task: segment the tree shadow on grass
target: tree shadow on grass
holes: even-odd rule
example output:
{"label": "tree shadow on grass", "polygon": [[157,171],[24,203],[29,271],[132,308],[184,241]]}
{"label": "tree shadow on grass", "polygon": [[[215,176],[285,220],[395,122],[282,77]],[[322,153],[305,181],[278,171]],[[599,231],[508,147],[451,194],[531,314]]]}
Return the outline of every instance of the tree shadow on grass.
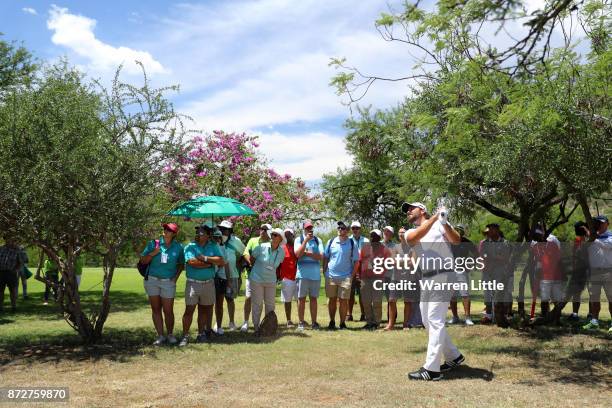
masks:
{"label": "tree shadow on grass", "polygon": [[[28,300],[22,300],[18,303],[16,312],[10,312],[12,317],[27,316],[36,316],[37,319],[46,320],[56,320],[59,316],[61,319],[61,311],[59,305],[55,303],[51,297],[48,305],[44,305],[41,298],[31,296]],[[111,291],[111,313],[116,312],[132,312],[144,308],[149,308],[147,297],[140,293],[127,291]],[[101,291],[85,291],[80,293],[81,304],[83,308],[87,313],[91,310],[96,309],[100,303],[101,295]],[[5,311],[5,315],[9,313]]]}
{"label": "tree shadow on grass", "polygon": [[[503,354],[510,354],[522,360],[525,366],[535,369],[541,372],[539,384],[543,382],[556,382],[590,386],[601,385],[612,386],[612,380],[609,375],[605,373],[606,368],[612,363],[612,354],[609,344],[597,345],[589,347],[582,344],[565,355],[559,355],[562,351],[545,350],[541,344],[535,344],[531,343],[519,346],[500,346],[486,349],[488,351]],[[603,371],[593,366],[598,364],[604,367]]]}
{"label": "tree shadow on grass", "polygon": [[[80,337],[75,333],[64,333],[56,335],[50,335],[33,342],[31,336],[25,335],[11,339],[11,344],[0,344],[0,370],[8,366],[50,362],[56,363],[62,361],[95,361],[103,359],[120,362],[128,362],[130,357],[144,355],[143,349],[145,344],[151,344],[151,330],[142,328],[138,329],[117,329],[107,328],[102,339],[98,344],[84,345]],[[155,355],[155,351],[146,353]]]}
{"label": "tree shadow on grass", "polygon": [[480,368],[473,367],[466,365],[462,365],[451,371],[443,374],[445,380],[469,379],[479,379],[488,382],[492,381],[495,376],[493,371]]}
{"label": "tree shadow on grass", "polygon": [[[132,357],[145,355],[155,358],[157,352],[162,350],[151,345],[154,338],[153,330],[148,328],[128,329],[122,329],[106,328],[102,340],[98,344],[84,345],[77,333],[50,335],[33,343],[31,336],[25,335],[11,339],[11,344],[0,343],[0,372],[6,367],[18,365],[26,365],[38,363],[57,363],[63,361],[73,361],[77,362],[107,360],[118,362],[129,362]],[[201,344],[211,346],[225,344],[250,343],[259,344],[273,343],[283,337],[291,337],[308,338],[307,334],[289,330],[280,329],[276,336],[264,337],[258,337],[253,333],[230,332],[222,336],[215,336],[207,343]]]}
{"label": "tree shadow on grass", "polygon": [[547,325],[538,325],[526,326],[519,329],[522,334],[534,339],[546,341],[557,339],[568,336],[573,336],[579,334],[598,339],[610,339],[610,335],[604,329],[587,331],[582,329],[582,323],[576,322],[566,322],[559,326]]}

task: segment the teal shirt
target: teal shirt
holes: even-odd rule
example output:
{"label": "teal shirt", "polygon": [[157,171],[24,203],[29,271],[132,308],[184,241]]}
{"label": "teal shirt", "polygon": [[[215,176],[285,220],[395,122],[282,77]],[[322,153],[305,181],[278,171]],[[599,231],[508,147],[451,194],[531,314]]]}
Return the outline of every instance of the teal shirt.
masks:
{"label": "teal shirt", "polygon": [[[215,256],[223,257],[223,253],[219,247],[215,242],[209,241],[203,247],[194,242],[189,243],[184,250],[184,254],[185,262],[198,257],[199,255],[212,257]],[[216,270],[214,266],[207,268],[197,268],[192,266],[187,263],[186,266],[186,275],[188,279],[204,280],[214,279]]]}
{"label": "teal shirt", "polygon": [[230,278],[240,278],[240,273],[236,264],[237,260],[242,256],[245,249],[245,245],[240,241],[241,240],[233,235],[231,237],[225,244],[226,255],[227,255],[226,259],[229,265],[230,273]]}
{"label": "teal shirt", "polygon": [[[171,279],[175,277],[177,273],[177,266],[185,263],[182,245],[174,240],[172,242],[169,248],[165,245],[163,237],[160,237],[160,252],[152,258],[149,269],[149,275],[161,279]],[[141,254],[141,256],[145,256],[152,252],[155,248],[155,242],[151,240]],[[167,257],[166,262],[162,263],[162,257]],[[164,256],[161,254],[167,254]]]}
{"label": "teal shirt", "polygon": [[276,250],[272,250],[271,243],[267,242],[255,247],[250,255],[256,259],[249,278],[254,282],[265,283],[272,283],[276,282],[276,270],[283,260],[285,256],[285,252],[282,243]]}

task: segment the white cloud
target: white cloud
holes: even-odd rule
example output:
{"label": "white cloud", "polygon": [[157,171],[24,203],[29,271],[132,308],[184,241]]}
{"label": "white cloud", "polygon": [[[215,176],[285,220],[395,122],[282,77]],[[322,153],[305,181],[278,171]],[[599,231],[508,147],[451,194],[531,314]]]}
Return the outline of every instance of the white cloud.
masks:
{"label": "white cloud", "polygon": [[22,8],[22,11],[28,14],[35,15],[37,15],[38,14],[36,10],[33,8],[29,7],[26,7]]}
{"label": "white cloud", "polygon": [[[178,105],[178,110],[194,117],[197,127],[207,130],[248,131],[281,125],[297,126],[289,135],[275,132],[261,134],[261,148],[277,170],[310,180],[320,179],[322,174],[351,164],[352,158],[345,150],[343,136],[316,132],[318,123],[334,121],[340,126],[350,111],[340,103],[341,99],[328,84],[336,71],[328,65],[330,58],[346,56],[350,62],[367,72],[393,77],[409,72],[413,61],[400,45],[387,43],[381,39],[373,24],[380,12],[388,10],[386,4],[375,1],[356,2],[345,0],[324,3],[312,0],[297,2],[278,0],[265,0],[256,2],[224,2],[201,5],[181,4],[158,23],[162,28],[145,48],[163,50],[164,64],[172,67],[175,82],[180,83],[184,97]],[[383,108],[394,105],[409,93],[407,83],[380,83],[371,88],[362,102]],[[299,129],[300,124],[316,131],[307,132]]]}
{"label": "white cloud", "polygon": [[320,132],[314,132],[288,136],[277,132],[260,134],[260,147],[263,154],[272,159],[271,163],[278,173],[282,174],[286,173],[307,180],[315,180],[320,179],[322,174],[334,172],[338,167],[345,168],[350,166],[353,159],[345,152],[344,138]]}
{"label": "white cloud", "polygon": [[140,61],[145,67],[149,74],[167,73],[167,71],[160,62],[156,61],[149,52],[136,50],[123,46],[115,47],[98,40],[93,32],[97,21],[84,16],[69,13],[68,9],[53,5],[49,12],[49,18],[46,26],[53,31],[52,42],[68,48],[78,56],[85,59],[90,71],[105,73],[112,73],[120,64],[124,64],[124,72],[128,74],[140,74],[140,69],[133,61]]}
{"label": "white cloud", "polygon": [[[346,56],[352,63],[369,72],[391,76],[404,75],[411,67],[411,58],[396,44],[385,43],[373,27],[373,21],[387,6],[377,1],[354,2],[344,1],[325,3],[318,1],[289,2],[278,0],[256,2],[233,2],[208,5],[182,5],[159,23],[165,27],[156,46],[167,51],[165,56],[184,92],[195,96],[180,107],[195,118],[202,127],[238,130],[303,121],[317,121],[346,116],[348,111],[328,83],[336,71],[328,66],[331,56]],[[406,83],[380,84],[372,88],[363,102],[380,107],[393,105],[409,92]]]}

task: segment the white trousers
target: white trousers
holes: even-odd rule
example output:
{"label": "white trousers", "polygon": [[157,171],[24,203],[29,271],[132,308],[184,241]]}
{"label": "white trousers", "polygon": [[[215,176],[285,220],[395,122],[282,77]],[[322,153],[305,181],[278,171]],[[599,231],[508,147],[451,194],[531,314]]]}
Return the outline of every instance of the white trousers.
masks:
{"label": "white trousers", "polygon": [[426,360],[424,368],[431,371],[440,372],[440,366],[443,357],[447,360],[452,360],[459,357],[460,353],[451,340],[445,326],[445,323],[449,302],[421,301],[420,306],[423,324],[428,332],[428,344]]}
{"label": "white trousers", "polygon": [[275,282],[265,283],[250,281],[252,308],[252,319],[255,331],[259,328],[260,321],[261,317],[262,307],[265,303],[265,312],[264,316],[271,311],[274,311],[275,307],[276,284]]}

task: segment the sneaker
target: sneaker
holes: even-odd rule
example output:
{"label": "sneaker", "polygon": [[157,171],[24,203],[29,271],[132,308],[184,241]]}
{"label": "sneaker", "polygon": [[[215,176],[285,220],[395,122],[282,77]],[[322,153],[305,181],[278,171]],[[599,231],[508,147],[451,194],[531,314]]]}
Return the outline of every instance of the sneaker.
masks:
{"label": "sneaker", "polygon": [[360,319],[358,320],[361,322],[366,321],[365,315],[361,315]]}
{"label": "sneaker", "polygon": [[448,323],[446,324],[453,325],[451,324],[456,324],[460,323],[460,321],[458,317],[454,316],[446,322]]}
{"label": "sneaker", "polygon": [[236,324],[235,326],[234,322],[230,322],[228,327],[228,331],[233,331],[237,329]]}
{"label": "sneaker", "polygon": [[457,367],[462,364],[465,360],[464,356],[461,353],[460,356],[453,360],[449,361],[445,361],[440,367],[440,371],[442,372],[446,372],[451,370]]}
{"label": "sneaker", "polygon": [[301,332],[303,332],[305,328],[304,323],[305,322],[300,322],[297,327],[297,330]]}
{"label": "sneaker", "polygon": [[196,338],[196,343],[206,343],[207,341],[207,337],[205,333],[200,333]]}
{"label": "sneaker", "polygon": [[312,325],[312,330],[318,330],[320,329],[320,325],[316,322],[315,321]]}
{"label": "sneaker", "polygon": [[164,344],[165,344],[166,339],[165,336],[161,335],[162,336],[158,336],[158,337],[153,343],[154,346],[160,346]]}
{"label": "sneaker", "polygon": [[215,330],[213,330],[214,333],[220,336],[222,336],[224,333],[224,329],[223,331],[222,327],[216,327]]}
{"label": "sneaker", "polygon": [[593,319],[590,322],[583,326],[582,325],[582,329],[587,330],[598,330],[599,328],[599,323],[597,320]]}
{"label": "sneaker", "polygon": [[48,305],[48,301],[44,301],[43,304],[43,305],[47,306]]}
{"label": "sneaker", "polygon": [[608,330],[608,334],[612,334],[612,325]]}
{"label": "sneaker", "polygon": [[189,337],[190,336],[186,335],[184,336],[183,336],[179,344],[179,347],[184,347],[188,345],[189,341]]}
{"label": "sneaker", "polygon": [[328,325],[327,330],[336,330],[335,320],[331,320]]}
{"label": "sneaker", "polygon": [[341,322],[343,323],[340,323],[339,328],[341,330],[347,329],[346,323],[345,322]]}
{"label": "sneaker", "polygon": [[406,323],[404,324],[403,325],[402,330],[407,331],[411,330],[412,329],[412,325]]}
{"label": "sneaker", "polygon": [[578,321],[579,319],[579,318],[578,314],[574,313],[572,313],[568,318],[568,320],[573,321]]}
{"label": "sneaker", "polygon": [[245,321],[241,327],[240,326],[240,331],[243,332],[247,332],[248,330],[248,321]]}
{"label": "sneaker", "polygon": [[466,318],[465,321],[465,325],[468,326],[473,326],[474,324],[474,323],[470,318]]}
{"label": "sneaker", "polygon": [[288,329],[289,328],[294,328],[295,326],[295,324],[290,320],[289,320],[286,325]]}
{"label": "sneaker", "polygon": [[178,342],[176,338],[173,334],[169,334],[167,337],[167,343],[172,346],[177,344],[177,342]]}
{"label": "sneaker", "polygon": [[408,374],[408,378],[411,380],[434,381],[437,381],[443,378],[442,374],[440,372],[436,372],[430,371],[422,367],[418,371],[412,372]]}

